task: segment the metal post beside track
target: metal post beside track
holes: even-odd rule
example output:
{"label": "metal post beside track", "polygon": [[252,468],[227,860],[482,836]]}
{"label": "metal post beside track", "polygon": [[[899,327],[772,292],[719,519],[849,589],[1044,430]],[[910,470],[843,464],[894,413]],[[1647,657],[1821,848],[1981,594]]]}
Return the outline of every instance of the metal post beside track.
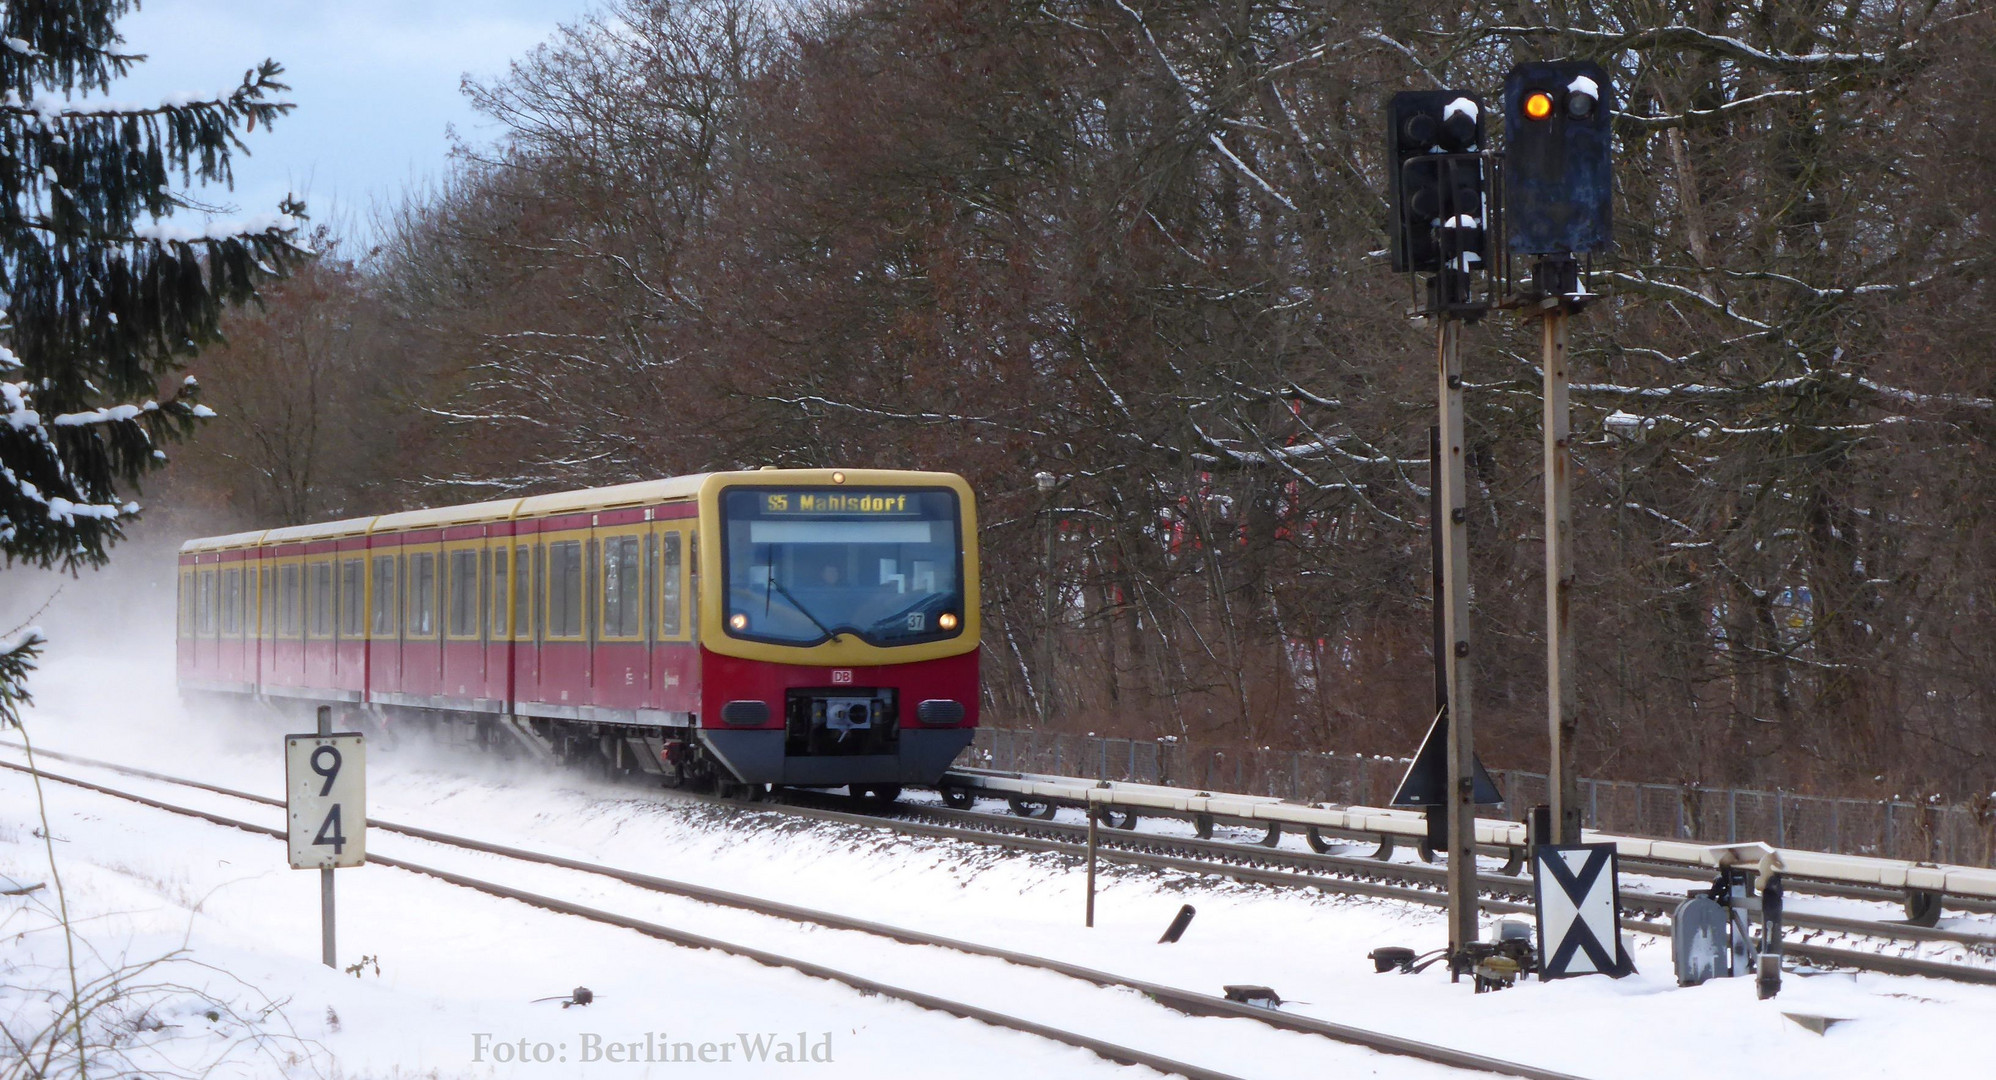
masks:
{"label": "metal post beside track", "polygon": [[[325,966],[336,969],[334,867],[326,866],[320,869],[322,920],[322,958]],[[317,710],[317,733],[323,737],[332,735],[331,707],[322,705]]]}
{"label": "metal post beside track", "polygon": [[1559,298],[1541,314],[1543,362],[1543,407],[1548,703],[1551,775],[1548,790],[1556,844],[1572,845],[1581,843],[1581,822],[1574,749],[1578,718],[1575,690],[1575,650],[1569,600],[1573,581],[1571,554],[1571,466],[1568,351],[1570,314],[1564,298]]}
{"label": "metal post beside track", "polygon": [[1442,552],[1445,662],[1448,685],[1448,878],[1451,969],[1459,976],[1467,947],[1478,938],[1478,889],[1474,848],[1475,803],[1474,798],[1475,757],[1472,720],[1469,621],[1469,586],[1463,381],[1460,357],[1461,319],[1437,313],[1438,393],[1442,423],[1442,505],[1446,514],[1446,537]]}
{"label": "metal post beside track", "polygon": [[1087,888],[1085,926],[1091,929],[1094,925],[1098,840],[1097,832],[1098,826],[1096,810],[1092,806],[1087,808]]}

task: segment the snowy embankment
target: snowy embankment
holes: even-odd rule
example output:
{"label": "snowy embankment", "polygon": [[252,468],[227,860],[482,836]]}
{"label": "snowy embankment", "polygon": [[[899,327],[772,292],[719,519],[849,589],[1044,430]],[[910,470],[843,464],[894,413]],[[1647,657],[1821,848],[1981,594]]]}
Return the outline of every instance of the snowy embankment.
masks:
{"label": "snowy embankment", "polygon": [[[1081,1051],[855,993],[841,986],[524,907],[379,866],[339,872],[340,958],[356,975],[319,967],[317,875],[287,870],[280,842],[48,784],[49,813],[84,970],[176,954],[132,983],[194,988],[131,994],[103,1029],[124,1032],[142,1069],[230,1061],[216,1076],[665,1076],[703,1068],[738,1075],[906,1076],[931,1071],[970,1076],[1106,1076],[1113,1067]],[[1082,928],[1083,874],[1067,860],[899,838],[878,830],[805,824],[764,813],[735,818],[618,787],[409,746],[369,754],[370,814],[1077,962],[1106,971],[1216,993],[1225,982],[1270,984],[1301,1012],[1593,1077],[1642,1077],[1716,1072],[1773,1077],[1952,1075],[1970,1069],[1996,1016],[1996,989],[1868,975],[1791,976],[1776,1002],[1756,1002],[1750,979],[1676,989],[1664,942],[1632,936],[1639,974],[1627,980],[1580,979],[1476,997],[1434,969],[1421,976],[1373,975],[1364,953],[1377,945],[1439,946],[1445,930],[1438,912],[1396,905],[1105,870],[1093,930]],[[986,961],[886,944],[848,932],[802,929],[579,875],[451,852],[375,832],[369,848],[836,966],[1243,1075],[1435,1076],[1445,1070],[1239,1022],[1183,1018],[1141,1000]],[[42,703],[29,719],[40,745],[276,795],[282,768],[278,728],[137,702],[170,701],[170,666],[158,660],[57,655],[35,684]],[[0,901],[11,943],[1,965],[0,1017],[12,1033],[48,1011],[69,985],[61,934],[47,928],[52,889]],[[10,884],[49,880],[29,783],[0,772],[0,872]],[[274,825],[271,810],[48,762],[49,768]],[[644,1040],[713,1044],[708,1064],[610,1062],[607,1046]],[[795,1047],[802,1032],[804,1056],[830,1056],[830,1063],[742,1063],[741,1036],[773,1036]],[[1156,935],[1185,901],[1200,912],[1180,944],[1156,945]],[[1846,1018],[1819,1037],[1782,1018],[1785,1010]],[[580,985],[599,995],[587,1009],[530,1002]],[[568,1061],[496,1062],[519,1042]],[[592,1036],[598,1060],[580,1061]]]}

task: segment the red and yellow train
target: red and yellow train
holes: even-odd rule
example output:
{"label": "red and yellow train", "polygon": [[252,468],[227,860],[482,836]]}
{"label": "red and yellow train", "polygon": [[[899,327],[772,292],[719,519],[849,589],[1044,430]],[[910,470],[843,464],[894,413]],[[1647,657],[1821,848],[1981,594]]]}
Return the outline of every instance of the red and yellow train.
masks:
{"label": "red and yellow train", "polygon": [[835,787],[889,799],[905,784],[935,784],[972,737],[978,710],[979,619],[975,505],[969,485],[952,473],[767,469],[700,475],[192,540],[180,548],[178,670],[182,690],[336,705],[386,728],[421,722],[551,758],[656,774],[667,783],[737,789],[773,785]]}

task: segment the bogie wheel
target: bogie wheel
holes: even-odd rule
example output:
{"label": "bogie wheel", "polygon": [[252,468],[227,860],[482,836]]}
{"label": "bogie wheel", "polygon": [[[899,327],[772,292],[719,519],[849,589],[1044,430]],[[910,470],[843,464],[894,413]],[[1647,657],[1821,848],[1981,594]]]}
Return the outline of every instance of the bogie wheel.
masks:
{"label": "bogie wheel", "polygon": [[1307,831],[1306,838],[1310,849],[1317,854],[1331,854],[1333,845],[1324,838],[1320,830],[1315,826],[1310,826]]}
{"label": "bogie wheel", "polygon": [[897,784],[865,784],[849,786],[849,794],[862,803],[872,807],[884,808],[894,803],[901,795],[901,786]]}
{"label": "bogie wheel", "polygon": [[1214,821],[1211,815],[1205,814],[1199,814],[1194,817],[1195,835],[1202,840],[1211,840],[1214,827]]}
{"label": "bogie wheel", "polygon": [[957,810],[966,810],[971,809],[975,801],[974,793],[970,789],[955,785],[946,785],[940,788],[940,793],[945,806]]}
{"label": "bogie wheel", "polygon": [[1278,822],[1271,822],[1267,827],[1265,835],[1258,843],[1267,848],[1274,848],[1279,846],[1283,831],[1282,825]]}

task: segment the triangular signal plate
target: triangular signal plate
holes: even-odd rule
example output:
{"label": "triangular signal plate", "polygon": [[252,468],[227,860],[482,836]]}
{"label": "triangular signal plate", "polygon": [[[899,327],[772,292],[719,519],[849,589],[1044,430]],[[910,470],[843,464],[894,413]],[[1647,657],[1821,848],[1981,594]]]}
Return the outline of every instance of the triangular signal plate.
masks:
{"label": "triangular signal plate", "polygon": [[[1448,804],[1448,769],[1447,752],[1448,730],[1447,712],[1445,708],[1438,712],[1389,805],[1396,806],[1435,806]],[[1502,804],[1504,799],[1478,756],[1475,760],[1474,799],[1477,804]]]}

